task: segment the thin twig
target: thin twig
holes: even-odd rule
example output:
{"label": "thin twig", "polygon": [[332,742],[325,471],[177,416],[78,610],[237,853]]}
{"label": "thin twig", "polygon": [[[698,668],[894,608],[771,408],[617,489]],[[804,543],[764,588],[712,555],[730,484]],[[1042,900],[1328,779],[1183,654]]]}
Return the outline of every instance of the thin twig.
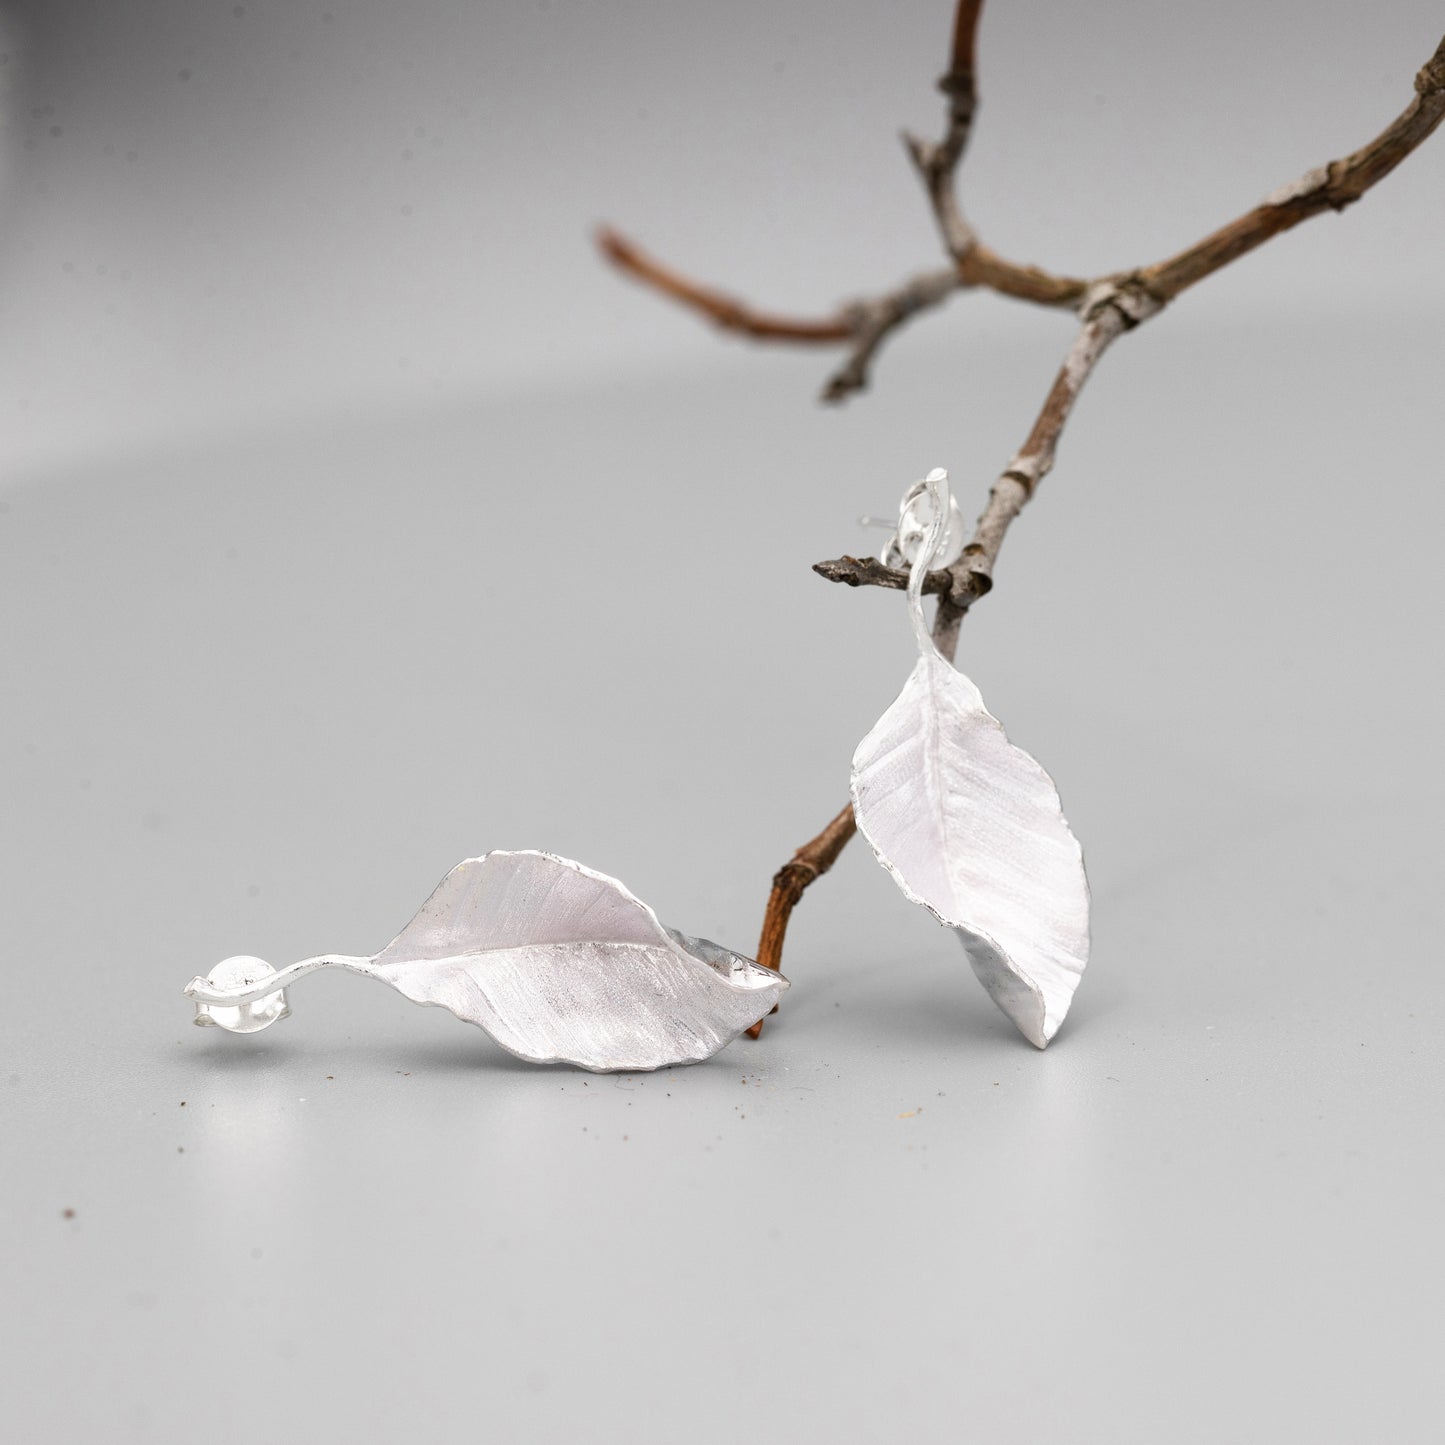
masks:
{"label": "thin twig", "polygon": [[[971,604],[993,588],[992,571],[1006,532],[1053,464],[1059,438],[1085,382],[1112,341],[1159,309],[1161,304],[1136,288],[1112,285],[1099,288],[1085,309],[1085,316],[1025,443],[993,485],[971,540],[952,567],[928,572],[923,592],[940,594],[933,627],[933,642],[949,661],[955,659],[960,626]],[[850,803],[776,875],[765,912],[758,962],[780,969],[783,944],[790,916],[806,889],[832,865],[857,828]],[[872,559],[845,558],[814,566],[821,575],[852,586],[873,585],[906,590],[909,574]],[[761,1021],[748,1032],[755,1038],[761,1033]]]}
{"label": "thin twig", "polygon": [[705,316],[721,328],[759,339],[812,343],[833,343],[851,340],[856,330],[846,312],[819,320],[799,319],[761,312],[724,294],[693,281],[664,266],[615,230],[602,226],[594,237],[600,250],[618,268]]}
{"label": "thin twig", "polygon": [[[1278,234],[1325,210],[1342,210],[1389,173],[1445,120],[1445,44],[1445,38],[1415,79],[1415,95],[1404,111],[1378,136],[1350,155],[1317,167],[1270,195],[1264,202],[1170,259],[1093,284],[1081,307],[1086,321],[1055,381],[1028,441],[995,485],[979,528],[989,523],[982,552],[971,555],[977,536],[952,570],[957,580],[941,605],[939,626],[956,631],[962,614],[983,592],[973,593],[973,576],[991,572],[1004,531],[1052,464],[1058,438],[1082,382],[1114,337],[1158,312],[1179,293]],[[829,580],[856,586],[905,587],[907,573],[877,565],[861,566],[852,558],[815,564],[814,570]],[[1014,506],[1016,487],[1009,482],[1016,474],[1024,490]],[[1078,384],[1070,388],[1070,374],[1078,375]],[[931,579],[928,591],[943,591]]]}
{"label": "thin twig", "polygon": [[964,286],[987,289],[1009,297],[1053,308],[1075,308],[1093,284],[1089,279],[1052,273],[1036,266],[1017,263],[1002,257],[979,241],[972,247],[959,265],[959,276]]}
{"label": "thin twig", "polygon": [[880,347],[890,334],[921,311],[938,305],[963,285],[956,270],[950,269],[920,274],[893,291],[873,300],[853,303],[845,312],[853,326],[852,345],[845,363],[829,378],[820,395],[825,402],[836,403],[867,387],[871,365]]}
{"label": "thin twig", "polygon": [[596,232],[596,244],[603,255],[621,271],[698,314],[719,328],[757,340],[812,344],[849,344],[849,355],[823,386],[821,399],[834,404],[867,387],[871,365],[882,343],[898,328],[924,310],[935,308],[956,291],[979,288],[1049,307],[1076,307],[1093,283],[1083,278],[1055,275],[1034,266],[1010,262],[982,244],[975,244],[960,264],[915,275],[884,294],[847,302],[829,317],[805,318],[763,311],[666,266],[613,228],[603,227]]}
{"label": "thin twig", "polygon": [[849,344],[849,355],[824,385],[822,399],[835,403],[867,387],[871,363],[881,345],[893,331],[925,309],[932,308],[966,285],[955,266],[915,275],[883,295],[849,302],[828,318],[804,319],[760,311],[663,265],[614,229],[600,227],[595,238],[600,251],[619,269],[705,317],[721,329],[735,332],[756,340]]}
{"label": "thin twig", "polygon": [[[611,231],[599,233],[601,249],[621,268],[728,329],[763,339],[850,343],[849,357],[828,383],[824,396],[834,400],[866,386],[868,367],[882,341],[919,311],[937,305],[957,288],[982,287],[1043,305],[1078,308],[1082,323],[1024,444],[995,482],[971,540],[953,566],[928,573],[924,590],[940,596],[932,635],[941,652],[952,660],[963,615],[992,588],[994,567],[1007,530],[1052,467],[1060,437],[1085,382],[1112,341],[1159,311],[1179,293],[1273,237],[1318,213],[1351,205],[1431,135],[1445,117],[1445,38],[1415,78],[1415,95],[1404,111],[1375,139],[1339,160],[1317,167],[1189,248],[1161,262],[1091,282],[1009,262],[978,242],[958,206],[955,179],[977,109],[976,36],[983,0],[960,0],[956,8],[949,69],[940,82],[948,103],[945,136],[935,144],[907,137],[910,153],[925,183],[952,269],[915,278],[872,302],[856,302],[828,321],[802,322],[760,313],[662,267]],[[850,807],[843,810],[775,876],[763,924],[758,961],[777,969],[790,914],[809,885],[832,865],[857,827]],[[814,566],[822,577],[851,586],[906,587],[907,574],[872,559],[841,558]]]}
{"label": "thin twig", "polygon": [[1296,181],[1278,189],[1257,206],[1179,254],[1138,272],[1142,286],[1163,302],[1290,227],[1326,210],[1343,210],[1383,178],[1434,132],[1445,116],[1445,42],[1444,38],[1415,78],[1415,96],[1403,112],[1379,135],[1351,154],[1308,171]]}
{"label": "thin twig", "polygon": [[[1112,341],[1156,313],[1176,294],[1276,234],[1328,208],[1343,209],[1384,176],[1435,130],[1445,115],[1445,43],[1445,38],[1415,80],[1416,97],[1382,135],[1351,155],[1312,172],[1179,255],[1141,271],[1095,284],[1082,304],[1083,321],[1024,444],[993,485],[971,541],[947,573],[929,572],[924,591],[941,594],[932,630],[935,643],[951,661],[956,654],[960,625],[970,606],[993,587],[993,570],[1007,530],[1053,465],[1059,439],[1083,385]],[[829,580],[851,585],[906,589],[907,573],[871,559],[844,558],[815,565],[814,570]],[[777,937],[779,952],[790,914],[816,875],[803,877],[797,891],[773,889],[765,912],[764,938]],[[800,853],[837,831],[841,819],[852,820],[850,807]]]}
{"label": "thin twig", "polygon": [[[898,590],[907,590],[909,575],[907,571],[890,567],[877,558],[844,557],[815,564],[813,570],[828,580],[855,587],[869,585]],[[954,577],[949,569],[939,569],[928,572],[925,577],[922,590],[926,594],[946,594],[954,588]]]}
{"label": "thin twig", "polygon": [[1110,283],[1098,288],[1085,306],[1082,325],[1070,347],[1025,442],[993,484],[973,537],[949,571],[953,586],[940,598],[934,620],[933,638],[941,653],[953,661],[961,622],[972,604],[993,589],[993,570],[1007,530],[1053,466],[1058,442],[1080,392],[1105,351],[1116,338],[1159,311],[1162,304],[1136,285]]}
{"label": "thin twig", "polygon": [[[829,870],[857,829],[851,803],[832,819],[819,835],[797,849],[793,857],[775,874],[757,953],[757,962],[776,971],[780,968],[785,934],[792,910],[810,884]],[[751,1037],[758,1038],[763,1028],[760,1020],[748,1030]]]}
{"label": "thin twig", "polygon": [[947,100],[946,126],[943,138],[935,144],[905,133],[905,145],[925,185],[946,252],[961,265],[978,240],[964,218],[957,202],[955,177],[970,135],[977,104],[975,55],[977,28],[984,0],[961,0],[956,9],[949,68],[937,83]]}

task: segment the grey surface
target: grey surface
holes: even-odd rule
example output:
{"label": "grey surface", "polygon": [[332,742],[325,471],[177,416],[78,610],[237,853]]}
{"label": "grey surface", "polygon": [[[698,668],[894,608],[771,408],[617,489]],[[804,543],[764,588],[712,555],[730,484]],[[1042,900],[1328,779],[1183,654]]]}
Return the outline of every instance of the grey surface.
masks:
{"label": "grey surface", "polygon": [[[660,0],[244,0],[91,0],[0,0],[0,467],[32,465],[211,436],[218,427],[449,401],[463,406],[482,388],[684,363],[700,349],[696,324],[625,289],[584,257],[593,225],[611,220],[679,266],[766,304],[816,311],[936,264],[936,238],[897,136],[904,125],[936,134],[951,0],[730,0],[726,5]],[[1400,111],[1442,31],[1440,0],[1214,0],[1209,6],[1106,0],[1086,5],[989,0],[980,35],[983,103],[967,164],[967,209],[990,243],[1008,255],[1064,271],[1109,272],[1169,255],[1313,166],[1362,144]],[[1344,222],[1320,222],[1211,282],[1210,310],[1246,319],[1262,307],[1379,306],[1439,287],[1435,240],[1445,229],[1445,163],[1425,153]],[[985,343],[1014,333],[1009,308],[975,307],[966,327]]]}
{"label": "grey surface", "polygon": [[[808,563],[870,544],[858,512],[887,512],[913,477],[945,464],[969,513],[1024,434],[1069,336],[1069,321],[970,296],[887,354],[874,392],[840,414],[810,407],[827,359],[726,348],[590,268],[576,244],[602,204],[653,244],[766,298],[825,300],[924,263],[932,254],[892,133],[899,121],[933,122],[938,19],[886,18],[811,44],[819,7],[607,7],[627,17],[607,68],[586,30],[470,52],[436,16],[416,23],[408,71],[385,6],[332,6],[371,18],[370,58],[274,30],[194,112],[143,69],[128,71],[106,29],[133,14],[133,62],[207,71],[155,15],[211,22],[200,5],[11,7],[32,39],[10,84],[21,120],[57,95],[90,96],[88,112],[35,119],[36,148],[11,157],[0,303],[0,1378],[6,1438],[24,1440],[1425,1442],[1434,1436],[1442,1195],[1441,140],[1344,217],[1318,221],[1188,296],[1121,342],[1087,389],[1058,469],[1010,538],[959,656],[1013,737],[1047,764],[1084,845],[1094,891],[1094,954],[1069,1020],[1040,1055],[993,1009],[947,931],[932,925],[855,842],[795,915],[787,970],[795,981],[761,1041],[741,1041],[704,1066],[613,1080],[527,1066],[441,1013],[343,976],[298,989],[292,1017],[254,1040],[191,1026],[178,990],[238,951],[280,961],[389,938],[461,858],[495,847],[546,847],[620,877],[673,925],[750,949],[771,871],[845,801],[851,751],[899,688],[913,655],[903,598],[828,587]],[[1109,265],[1166,250],[1327,154],[1358,143],[1408,94],[1409,77],[1438,38],[1438,6],[1050,9],[1049,29],[991,3],[992,72],[971,176],[991,240],[1043,262]],[[408,240],[368,215],[366,148],[347,151],[349,116],[401,149],[418,95],[459,103],[471,59],[516,76],[496,119],[451,133],[431,195],[462,198]],[[139,180],[104,180],[98,147],[122,121],[170,145]],[[665,66],[623,44],[669,10]],[[561,157],[542,184],[526,162],[527,124]],[[764,11],[783,17],[788,45],[758,39]],[[742,93],[728,77],[754,57],[764,74]],[[525,12],[543,28],[583,6]],[[338,235],[359,254],[331,276]]]}
{"label": "grey surface", "polygon": [[[1434,321],[1219,330],[1183,308],[1109,357],[1053,477],[1007,547],[997,590],[968,624],[961,654],[1018,740],[1048,759],[1090,857],[1096,952],[1061,1037],[1039,1055],[978,990],[952,937],[917,914],[858,845],[804,902],[789,944],[794,989],[766,1033],[690,1070],[612,1080],[523,1066],[462,1024],[343,976],[298,989],[293,1017],[253,1041],[192,1029],[180,984],[235,950],[281,960],[385,938],[454,860],[493,845],[554,847],[624,877],[680,924],[749,948],[770,870],[845,798],[849,751],[895,691],[913,650],[901,596],[829,589],[805,564],[858,541],[849,519],[940,458],[967,484],[1020,427],[1019,379],[1053,364],[1034,341],[986,358],[927,344],[866,407],[828,416],[798,404],[808,363],[747,357],[646,387],[610,386],[134,461],[5,493],[0,525],[3,807],[5,1355],[16,1438],[247,1441],[261,1428],[313,1439],[760,1440],[1425,1440],[1436,1342],[1441,894],[1437,560],[1442,494],[1429,480],[1441,376]],[[968,442],[941,422],[957,389],[970,392]]]}

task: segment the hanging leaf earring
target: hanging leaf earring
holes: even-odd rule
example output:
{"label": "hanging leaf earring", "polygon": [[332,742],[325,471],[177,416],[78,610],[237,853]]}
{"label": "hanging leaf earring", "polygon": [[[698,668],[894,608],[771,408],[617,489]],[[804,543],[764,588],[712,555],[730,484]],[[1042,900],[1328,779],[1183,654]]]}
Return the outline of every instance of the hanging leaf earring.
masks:
{"label": "hanging leaf earring", "polygon": [[704,939],[691,938],[661,924],[654,912],[614,879],[547,852],[495,852],[456,865],[399,935],[375,957],[318,956],[277,971],[260,959],[230,958],[183,990],[196,1003],[196,1023],[239,1033],[257,1032],[289,1015],[285,986],[312,972],[332,967],[383,981],[416,1003],[445,1007],[461,1020],[478,1026],[509,1051],[535,1063],[568,1062],[593,1071],[639,1071],[704,1060],[770,1012],[789,983],[781,975]]}
{"label": "hanging leaf earring", "polygon": [[1062,1022],[1089,956],[1089,896],[1080,846],[1066,822],[1054,782],[1032,756],[1008,742],[1001,724],[987,711],[977,687],[938,652],[925,623],[921,591],[928,568],[943,565],[944,544],[954,515],[945,471],[936,468],[911,495],[918,506],[927,497],[927,533],[911,560],[908,603],[920,657],[902,691],[854,753],[851,784],[857,824],[905,895],[957,933],[976,974],[996,1003],[1034,1045],[1044,1049]]}

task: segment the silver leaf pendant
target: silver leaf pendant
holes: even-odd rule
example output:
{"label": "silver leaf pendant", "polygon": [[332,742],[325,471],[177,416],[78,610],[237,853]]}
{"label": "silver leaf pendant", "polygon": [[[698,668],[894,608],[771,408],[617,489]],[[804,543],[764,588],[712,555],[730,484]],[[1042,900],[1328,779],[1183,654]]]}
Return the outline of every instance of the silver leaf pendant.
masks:
{"label": "silver leaf pendant", "polygon": [[324,955],[276,971],[259,959],[229,959],[184,989],[196,1004],[196,1023],[244,1033],[267,1027],[290,1013],[284,987],[308,973],[330,967],[382,980],[416,1003],[445,1007],[463,1021],[477,1025],[509,1051],[534,1063],[567,1062],[592,1071],[647,1070],[706,1059],[771,1011],[788,983],[781,975],[715,944],[665,928],[653,911],[614,879],[551,853],[496,851],[454,867],[408,925],[381,953],[369,958]]}
{"label": "silver leaf pendant", "polygon": [[1080,845],[1067,825],[1054,782],[1032,756],[1009,742],[1000,723],[986,710],[978,688],[937,651],[923,618],[922,584],[949,515],[947,476],[940,468],[926,478],[933,500],[931,541],[921,549],[910,570],[909,607],[921,656],[899,696],[861,743],[853,757],[851,787],[858,826],[904,893],[957,933],[976,974],[996,1003],[1030,1041],[1042,1050],[1055,1035],[1066,1014],[1089,956],[1089,895]]}

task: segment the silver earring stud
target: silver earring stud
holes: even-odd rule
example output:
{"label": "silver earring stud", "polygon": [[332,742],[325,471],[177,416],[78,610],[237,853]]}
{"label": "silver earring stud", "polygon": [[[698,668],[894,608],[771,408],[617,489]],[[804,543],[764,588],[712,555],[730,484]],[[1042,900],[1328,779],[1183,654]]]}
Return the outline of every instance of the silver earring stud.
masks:
{"label": "silver earring stud", "polygon": [[477,1025],[510,1052],[536,1063],[568,1062],[593,1071],[648,1070],[706,1059],[769,1013],[789,984],[780,974],[707,940],[690,937],[662,925],[653,911],[614,879],[551,853],[497,851],[455,866],[400,935],[374,957],[322,955],[276,970],[259,958],[231,957],[183,989],[196,1006],[195,1023],[244,1034],[257,1032],[290,1015],[286,987],[315,971],[337,969],[380,980],[417,1003],[444,1006],[462,1021]]}
{"label": "silver earring stud", "polygon": [[[900,501],[897,523],[867,516],[859,519],[861,525],[892,527],[892,534],[879,553],[879,560],[891,568],[908,569],[928,541],[935,514],[936,496],[933,484],[940,468],[913,484]],[[956,502],[944,487],[942,496],[947,518],[936,547],[931,550],[930,569],[949,567],[962,554],[967,535],[964,520]]]}

